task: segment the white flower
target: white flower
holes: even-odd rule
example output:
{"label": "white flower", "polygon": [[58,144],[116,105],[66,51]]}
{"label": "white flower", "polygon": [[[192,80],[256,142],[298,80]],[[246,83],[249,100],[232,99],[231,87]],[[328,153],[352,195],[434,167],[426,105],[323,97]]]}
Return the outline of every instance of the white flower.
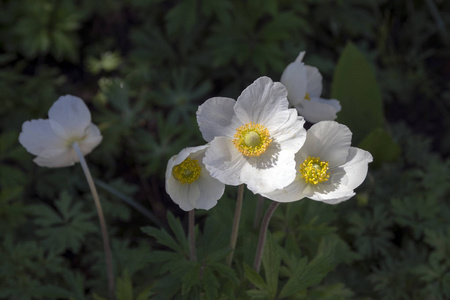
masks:
{"label": "white flower", "polygon": [[283,73],[280,81],[285,86],[288,91],[288,98],[290,102],[308,122],[315,123],[326,120],[336,120],[336,113],[342,109],[339,101],[334,99],[328,100],[320,98],[322,91],[322,76],[316,67],[306,65],[302,62],[305,52],[301,52],[295,61],[287,66]]}
{"label": "white flower", "polygon": [[195,209],[204,209],[208,210],[216,205],[218,200],[221,198],[224,192],[225,185],[210,175],[202,162],[205,152],[209,145],[185,148],[177,155],[171,157],[168,163],[166,171],[166,191],[175,203],[179,205],[181,209],[188,211]]}
{"label": "white flower", "polygon": [[306,132],[303,127],[304,122],[303,118],[299,117],[296,110],[288,108],[287,92],[284,86],[278,82],[273,82],[269,77],[261,77],[245,89],[236,101],[229,98],[217,97],[208,99],[197,111],[197,120],[204,139],[210,143],[210,147],[206,152],[203,162],[213,177],[228,185],[239,185],[245,183],[249,189],[255,193],[269,192],[284,187],[294,180],[296,174],[294,156],[303,144],[306,136]]}
{"label": "white flower", "polygon": [[350,146],[351,142],[352,133],[346,126],[333,121],[322,121],[312,126],[307,132],[306,142],[295,157],[296,161],[297,177],[292,183],[283,189],[264,194],[264,196],[278,202],[290,202],[299,200],[305,197],[313,200],[320,201],[330,204],[335,204],[346,200],[355,195],[354,190],[357,187],[364,181],[368,171],[368,163],[372,162],[372,156],[369,152]]}
{"label": "white flower", "polygon": [[101,134],[97,126],[91,123],[91,114],[84,102],[80,98],[69,95],[65,95],[60,97],[52,106],[48,113],[49,119],[41,119],[26,121],[22,126],[22,131],[19,137],[19,142],[25,147],[28,152],[37,156],[33,161],[40,166],[51,167],[61,167],[70,166],[79,161],[79,159],[72,145],[76,142],[84,155],[89,153],[101,142],[102,138]]}

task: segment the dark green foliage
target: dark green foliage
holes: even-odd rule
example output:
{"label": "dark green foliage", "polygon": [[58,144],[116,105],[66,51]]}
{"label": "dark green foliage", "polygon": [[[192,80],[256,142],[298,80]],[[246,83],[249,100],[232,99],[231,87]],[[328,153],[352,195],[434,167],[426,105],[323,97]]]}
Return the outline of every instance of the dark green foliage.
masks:
{"label": "dark green foliage", "polygon": [[[450,299],[450,134],[449,52],[450,6],[449,1],[275,0],[102,1],[0,0],[0,237],[0,299],[24,300],[31,299],[107,299],[105,263],[98,220],[87,184],[79,165],[60,169],[40,168],[32,162],[33,157],[17,142],[23,121],[47,117],[48,109],[60,95],[73,94],[84,99],[103,135],[103,141],[87,158],[99,191],[107,222],[113,255],[117,300],[176,299],[306,299],[311,300],[368,299]],[[190,261],[187,234],[187,215],[176,207],[164,191],[164,175],[168,159],[185,147],[204,144],[195,119],[197,106],[213,95],[237,98],[242,90],[260,76],[266,75],[278,81],[284,68],[303,50],[307,51],[304,62],[318,67],[324,78],[323,98],[336,97],[343,105],[337,121],[347,124],[354,133],[353,145],[370,150],[375,157],[367,179],[353,199],[336,206],[306,200],[280,205],[272,218],[260,273],[252,269],[258,236],[259,222],[255,222],[256,196],[246,191],[235,258],[231,267],[225,265],[236,196],[235,187],[229,187],[217,206],[210,211],[196,211],[196,237],[197,261]]]}

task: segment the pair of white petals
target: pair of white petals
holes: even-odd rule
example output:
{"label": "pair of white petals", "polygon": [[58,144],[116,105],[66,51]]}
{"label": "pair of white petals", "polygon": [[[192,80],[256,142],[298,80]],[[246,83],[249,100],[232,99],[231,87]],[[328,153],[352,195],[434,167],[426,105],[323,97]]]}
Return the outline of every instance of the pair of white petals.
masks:
{"label": "pair of white petals", "polygon": [[305,52],[301,52],[295,61],[288,65],[281,76],[281,83],[285,86],[288,91],[288,98],[290,103],[298,110],[299,114],[305,118],[305,120],[311,123],[315,123],[326,120],[335,120],[337,116],[336,114],[342,109],[339,101],[335,99],[328,100],[320,97],[322,93],[322,76],[317,68],[307,65],[302,62]]}
{"label": "pair of white petals", "polygon": [[79,159],[73,147],[73,143],[77,143],[83,155],[90,153],[102,141],[102,136],[97,126],[91,123],[91,114],[84,101],[77,97],[68,95],[61,97],[53,104],[48,113],[49,119],[41,119],[26,121],[22,126],[22,131],[19,136],[19,142],[25,147],[27,151],[36,156],[34,162],[40,166],[49,167],[63,167],[70,166],[79,161]]}

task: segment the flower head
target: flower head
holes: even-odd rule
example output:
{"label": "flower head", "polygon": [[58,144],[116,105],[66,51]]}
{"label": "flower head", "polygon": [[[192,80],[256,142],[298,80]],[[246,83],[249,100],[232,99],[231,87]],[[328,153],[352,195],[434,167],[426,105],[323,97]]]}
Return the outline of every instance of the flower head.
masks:
{"label": "flower head", "polygon": [[322,91],[322,76],[316,67],[306,65],[302,62],[305,52],[300,52],[300,53],[296,60],[287,66],[283,73],[280,81],[288,89],[288,98],[290,102],[308,122],[315,123],[326,120],[336,120],[336,113],[342,109],[339,101],[334,99],[328,100],[320,98]]}
{"label": "flower head", "polygon": [[166,171],[166,190],[174,202],[178,204],[180,208],[186,211],[194,209],[204,209],[208,210],[216,205],[218,200],[223,196],[225,185],[216,179],[210,176],[209,172],[206,170],[202,160],[209,145],[203,146],[184,148],[178,155],[171,157],[168,163]]}
{"label": "flower head", "polygon": [[288,108],[287,92],[284,86],[278,82],[273,82],[269,77],[261,77],[243,91],[237,100],[219,97],[209,99],[198,108],[197,115],[197,120],[203,136],[210,144],[203,161],[211,175],[227,185],[239,185],[245,183],[249,189],[256,193],[263,193],[282,188],[295,179],[296,174],[294,156],[304,143],[306,132],[303,127],[304,122],[303,118],[299,117],[296,110]]}
{"label": "flower head", "polygon": [[48,113],[49,119],[40,119],[23,122],[22,131],[19,137],[19,142],[25,147],[27,151],[36,156],[34,162],[40,166],[51,167],[63,167],[72,165],[79,160],[72,145],[76,142],[84,155],[89,153],[101,142],[102,138],[101,134],[97,126],[91,123],[91,115],[86,105],[80,98],[69,95],[65,95],[60,97],[52,106]]}
{"label": "flower head", "polygon": [[352,133],[346,126],[333,121],[322,121],[312,126],[307,132],[306,140],[303,146],[295,156],[297,173],[296,179],[289,185],[283,189],[264,194],[264,196],[278,202],[290,202],[299,200],[305,197],[313,200],[320,201],[331,204],[335,204],[346,200],[355,195],[354,189],[362,183],[367,175],[368,165],[372,160],[372,155],[368,152],[361,149],[350,146],[351,142]]}

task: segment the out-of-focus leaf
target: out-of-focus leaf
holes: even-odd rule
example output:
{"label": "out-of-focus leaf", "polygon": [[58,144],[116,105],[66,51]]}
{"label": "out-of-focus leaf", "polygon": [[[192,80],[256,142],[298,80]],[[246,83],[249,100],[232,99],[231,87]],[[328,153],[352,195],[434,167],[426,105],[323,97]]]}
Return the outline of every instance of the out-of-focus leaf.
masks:
{"label": "out-of-focus leaf", "polygon": [[389,133],[385,130],[381,128],[377,128],[372,131],[359,143],[358,147],[368,151],[373,155],[374,160],[371,166],[376,167],[380,166],[383,162],[392,162],[396,160],[400,154],[401,150],[399,145],[395,142]]}

